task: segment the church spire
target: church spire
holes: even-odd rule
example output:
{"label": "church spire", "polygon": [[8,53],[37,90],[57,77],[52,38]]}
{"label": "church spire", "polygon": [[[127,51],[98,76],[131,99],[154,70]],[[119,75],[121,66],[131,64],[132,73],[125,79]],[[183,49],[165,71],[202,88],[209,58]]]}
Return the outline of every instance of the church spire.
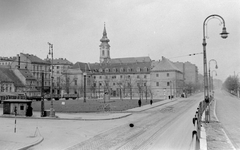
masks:
{"label": "church spire", "polygon": [[110,60],[110,46],[108,42],[111,41],[107,38],[106,25],[105,27],[105,23],[104,21],[104,26],[103,35],[101,39],[99,40],[101,41],[100,48],[100,60],[101,64],[103,62],[108,62],[106,61]]}
{"label": "church spire", "polygon": [[109,42],[110,41],[107,37],[106,27],[105,26],[105,21],[104,24],[103,37],[99,40],[102,42]]}
{"label": "church spire", "polygon": [[103,36],[107,36],[105,24],[105,21],[104,23],[104,27]]}

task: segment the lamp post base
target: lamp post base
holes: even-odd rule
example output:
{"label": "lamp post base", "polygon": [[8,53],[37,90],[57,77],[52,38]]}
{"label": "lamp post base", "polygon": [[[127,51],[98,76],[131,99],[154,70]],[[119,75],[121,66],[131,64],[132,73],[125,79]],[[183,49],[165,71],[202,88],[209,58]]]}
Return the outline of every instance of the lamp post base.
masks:
{"label": "lamp post base", "polygon": [[50,117],[55,117],[55,110],[52,108],[50,108]]}

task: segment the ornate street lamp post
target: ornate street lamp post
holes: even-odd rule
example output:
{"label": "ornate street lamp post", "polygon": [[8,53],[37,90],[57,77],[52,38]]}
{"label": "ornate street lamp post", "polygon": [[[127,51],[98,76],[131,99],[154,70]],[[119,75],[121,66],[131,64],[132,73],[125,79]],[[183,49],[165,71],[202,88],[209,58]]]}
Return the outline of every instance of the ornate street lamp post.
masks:
{"label": "ornate street lamp post", "polygon": [[223,24],[222,33],[220,33],[221,37],[224,39],[226,39],[227,38],[229,33],[227,33],[225,25],[225,23],[224,19],[220,16],[216,14],[214,14],[209,16],[204,20],[203,25],[203,44],[202,42],[203,48],[203,57],[204,73],[204,100],[209,99],[208,83],[207,70],[207,65],[206,50],[206,45],[207,45],[206,41],[205,28],[206,28],[208,19],[213,18],[219,18],[221,19]]}
{"label": "ornate street lamp post", "polygon": [[85,72],[83,73],[84,79],[84,102],[86,102],[86,79],[87,73]]}
{"label": "ornate street lamp post", "polygon": [[214,14],[209,16],[204,20],[203,25],[203,44],[202,42],[203,48],[203,58],[204,74],[204,99],[207,104],[208,110],[207,108],[205,112],[206,116],[206,122],[209,122],[210,120],[210,110],[208,106],[209,106],[209,92],[208,81],[207,70],[207,66],[206,49],[206,44],[207,46],[206,40],[205,29],[207,25],[207,21],[210,19],[217,18],[221,20],[223,25],[222,32],[221,34],[220,32],[221,37],[224,39],[226,39],[229,33],[227,33],[225,25],[225,23],[224,19],[220,16],[216,14]]}
{"label": "ornate street lamp post", "polygon": [[217,76],[217,74],[216,70],[212,70],[211,73],[212,77],[211,82],[211,87],[212,89],[211,90],[213,95],[214,87],[214,85],[213,80],[214,82],[213,77],[214,74],[212,73],[215,72],[215,76]]}
{"label": "ornate street lamp post", "polygon": [[51,76],[50,81],[50,92],[51,102],[50,113],[50,117],[54,117],[55,115],[53,107],[53,92],[52,94],[53,86],[53,44],[52,44],[48,42],[49,48],[49,55],[51,55],[51,74],[50,78]]}
{"label": "ornate street lamp post", "polygon": [[212,89],[213,89],[211,81],[211,73],[210,64],[213,60],[214,61],[216,65],[215,68],[216,69],[218,69],[217,62],[215,59],[211,59],[209,62],[209,90],[211,94]]}

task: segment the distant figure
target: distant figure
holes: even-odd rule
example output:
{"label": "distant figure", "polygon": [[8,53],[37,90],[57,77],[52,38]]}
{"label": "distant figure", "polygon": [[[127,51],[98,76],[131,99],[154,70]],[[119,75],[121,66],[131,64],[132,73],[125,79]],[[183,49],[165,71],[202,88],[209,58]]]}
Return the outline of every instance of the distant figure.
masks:
{"label": "distant figure", "polygon": [[150,103],[151,106],[153,102],[151,98]]}
{"label": "distant figure", "polygon": [[27,117],[31,117],[32,116],[32,112],[33,108],[30,106],[29,105],[26,111],[26,115]]}
{"label": "distant figure", "polygon": [[141,99],[139,99],[138,102],[139,107],[141,107]]}

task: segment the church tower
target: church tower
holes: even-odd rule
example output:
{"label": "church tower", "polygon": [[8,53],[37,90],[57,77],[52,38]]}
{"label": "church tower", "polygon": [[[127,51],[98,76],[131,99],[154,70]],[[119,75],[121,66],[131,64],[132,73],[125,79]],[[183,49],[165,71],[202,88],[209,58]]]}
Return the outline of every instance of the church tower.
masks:
{"label": "church tower", "polygon": [[110,45],[107,43],[110,41],[107,37],[107,31],[106,33],[105,22],[104,24],[103,37],[100,39],[101,43],[99,47],[100,47],[100,63],[108,61],[110,58]]}

